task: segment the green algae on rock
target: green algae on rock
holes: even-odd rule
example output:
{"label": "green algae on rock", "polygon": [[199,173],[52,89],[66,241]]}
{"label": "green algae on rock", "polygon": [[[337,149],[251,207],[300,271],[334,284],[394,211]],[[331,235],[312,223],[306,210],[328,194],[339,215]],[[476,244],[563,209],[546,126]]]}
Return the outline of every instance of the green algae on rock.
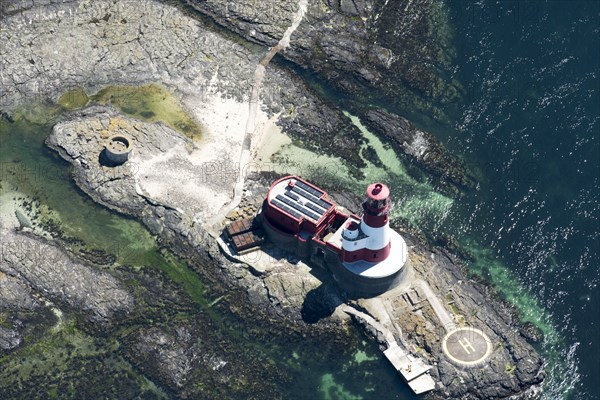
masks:
{"label": "green algae on rock", "polygon": [[56,102],[66,110],[75,110],[83,108],[91,102],[95,102],[105,105],[109,104],[130,116],[148,122],[162,122],[193,140],[199,140],[202,131],[198,123],[192,119],[179,100],[170,91],[160,84],[153,83],[140,86],[122,86],[112,85],[104,87],[94,94],[88,95],[84,87],[78,87],[63,93]]}
{"label": "green algae on rock", "polygon": [[201,136],[201,129],[196,121],[193,120],[177,99],[172,93],[162,86],[157,84],[148,84],[141,86],[108,86],[102,89],[97,93],[90,97],[92,101],[105,105],[110,104],[129,116],[148,122],[163,122],[168,126],[180,132],[192,140],[198,140]]}
{"label": "green algae on rock", "polygon": [[82,108],[88,104],[89,98],[84,88],[80,87],[68,91],[61,95],[58,100],[58,104],[65,108],[69,110]]}

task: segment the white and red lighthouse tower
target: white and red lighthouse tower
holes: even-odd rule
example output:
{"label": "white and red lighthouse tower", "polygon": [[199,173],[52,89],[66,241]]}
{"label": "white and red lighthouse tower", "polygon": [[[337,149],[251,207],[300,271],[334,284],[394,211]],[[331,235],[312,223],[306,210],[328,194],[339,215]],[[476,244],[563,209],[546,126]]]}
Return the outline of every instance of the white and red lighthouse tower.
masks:
{"label": "white and red lighthouse tower", "polygon": [[342,234],[342,263],[346,270],[365,280],[390,280],[399,275],[407,260],[407,246],[403,238],[396,232],[389,227],[389,213],[392,207],[389,188],[385,184],[379,183],[373,183],[367,189],[366,197],[363,203],[363,216],[358,220],[349,217]]}

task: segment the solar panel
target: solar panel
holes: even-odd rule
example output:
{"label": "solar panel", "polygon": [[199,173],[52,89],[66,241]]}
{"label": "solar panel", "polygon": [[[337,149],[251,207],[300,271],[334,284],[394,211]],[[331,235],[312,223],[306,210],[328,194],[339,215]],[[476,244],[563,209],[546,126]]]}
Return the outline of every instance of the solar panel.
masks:
{"label": "solar panel", "polygon": [[323,213],[322,209],[313,203],[307,203],[306,206],[307,207],[316,212],[319,214],[323,214]]}
{"label": "solar panel", "polygon": [[287,211],[297,218],[302,218],[303,214],[299,212],[288,207]]}
{"label": "solar panel", "polygon": [[307,199],[313,203],[321,207],[326,211],[330,209],[331,208],[331,204],[324,200],[318,198],[307,192],[303,189],[296,186],[291,190],[293,191],[299,195]]}
{"label": "solar panel", "polygon": [[287,200],[286,202],[289,206],[294,208],[300,212],[306,215],[308,210],[302,204],[289,199],[285,199]]}
{"label": "solar panel", "polygon": [[318,190],[300,181],[296,181],[296,185],[297,185],[309,193],[317,197],[318,198],[322,196],[324,192]]}
{"label": "solar panel", "polygon": [[290,206],[295,208],[295,205],[298,204],[297,202],[281,195],[277,195],[276,198],[278,200]]}
{"label": "solar panel", "polygon": [[290,207],[286,207],[287,211],[291,214],[297,218],[301,218],[303,214],[295,210]]}
{"label": "solar panel", "polygon": [[298,212],[282,202],[276,199],[272,199],[272,203],[276,205],[276,206],[280,208],[297,218],[298,218],[302,217],[302,213]]}
{"label": "solar panel", "polygon": [[302,207],[302,212],[303,212],[310,217],[316,221],[319,220],[322,214],[320,213],[316,213],[305,207]]}
{"label": "solar panel", "polygon": [[291,204],[283,204],[286,210],[287,211],[293,215],[298,218],[302,217],[304,214],[301,209],[299,209],[293,205]]}
{"label": "solar panel", "polygon": [[319,201],[319,198],[309,193],[305,190],[296,186],[292,188],[293,191],[313,202],[316,203]]}
{"label": "solar panel", "polygon": [[305,210],[306,215],[307,215],[314,220],[317,221],[320,219],[320,216],[316,214],[309,210]]}
{"label": "solar panel", "polygon": [[290,191],[286,191],[285,194],[287,196],[297,201],[298,199],[299,201],[299,196]]}
{"label": "solar panel", "polygon": [[312,218],[316,221],[317,221],[321,218],[322,214],[323,213],[318,212],[314,212],[309,210],[306,210],[306,213]]}
{"label": "solar panel", "polygon": [[331,206],[332,205],[324,200],[320,200],[316,203],[320,206],[326,209],[327,211]]}
{"label": "solar panel", "polygon": [[289,208],[286,205],[279,201],[275,199],[272,199],[271,202],[278,207],[287,211],[286,209]]}
{"label": "solar panel", "polygon": [[295,183],[296,186],[303,188],[305,188],[307,185],[300,181],[296,180]]}
{"label": "solar panel", "polygon": [[288,203],[289,206],[296,209],[298,211],[304,214],[305,213],[305,209],[304,208],[301,204],[297,203],[289,202],[291,203]]}
{"label": "solar panel", "polygon": [[[276,205],[282,204],[284,206],[291,208],[300,213],[300,215],[304,215],[309,217],[316,221],[320,219],[323,213],[314,205],[310,203],[307,203],[306,207],[299,203],[287,197],[281,195],[277,195],[274,201],[277,201]],[[316,213],[310,210],[312,209],[318,212]]]}
{"label": "solar panel", "polygon": [[298,183],[295,187],[299,188],[303,190],[307,193],[308,193],[317,198],[321,197],[321,193],[318,192],[317,191],[315,195],[315,190],[309,186],[302,183],[303,182],[298,182]]}
{"label": "solar panel", "polygon": [[313,188],[309,187],[308,186],[307,191],[310,193],[314,195],[318,198],[321,197],[322,194],[323,193]]}

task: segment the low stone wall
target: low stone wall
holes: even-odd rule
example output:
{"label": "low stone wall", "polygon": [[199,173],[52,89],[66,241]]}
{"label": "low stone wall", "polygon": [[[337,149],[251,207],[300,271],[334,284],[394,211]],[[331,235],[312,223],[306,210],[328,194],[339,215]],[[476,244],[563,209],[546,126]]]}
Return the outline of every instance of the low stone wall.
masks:
{"label": "low stone wall", "polygon": [[367,278],[353,273],[347,270],[339,260],[336,262],[328,262],[328,268],[341,288],[351,297],[372,297],[383,293],[397,286],[401,281],[410,265],[409,260],[395,273],[387,277],[381,278]]}
{"label": "low stone wall", "polygon": [[278,247],[288,251],[297,253],[298,242],[297,238],[293,235],[285,233],[279,230],[274,226],[270,223],[260,214],[257,218],[259,219],[259,223],[262,227],[269,241]]}

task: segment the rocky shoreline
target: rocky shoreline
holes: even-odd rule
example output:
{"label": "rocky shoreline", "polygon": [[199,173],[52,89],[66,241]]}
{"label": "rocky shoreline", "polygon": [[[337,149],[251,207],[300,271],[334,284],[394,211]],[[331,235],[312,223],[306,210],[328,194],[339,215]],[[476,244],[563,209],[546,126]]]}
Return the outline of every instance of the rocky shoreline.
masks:
{"label": "rocky shoreline", "polygon": [[[214,242],[202,227],[174,209],[151,203],[136,191],[136,180],[123,168],[120,175],[106,177],[105,167],[94,161],[101,146],[100,137],[90,139],[80,133],[92,131],[94,126],[108,125],[108,118],[123,118],[110,109],[96,108],[73,115],[70,120],[57,124],[46,143],[74,165],[73,174],[79,186],[95,200],[114,209],[142,219],[147,227],[180,255],[191,261],[199,255],[213,258],[205,264],[218,266],[220,274],[233,284],[231,290],[242,291],[256,311],[252,313],[258,318],[258,309],[266,320],[276,318],[279,324],[287,320],[289,325],[301,330],[308,329],[303,319],[315,319],[315,315],[326,316],[322,320],[334,326],[345,319],[334,312],[337,305],[350,301],[323,272],[320,277],[326,287],[320,287],[321,281],[315,277],[315,272],[292,266],[285,268],[286,262],[265,272],[250,268],[246,265],[228,261],[214,247]],[[406,347],[425,349],[427,360],[436,366],[434,375],[444,386],[439,389],[441,398],[502,398],[519,393],[525,388],[541,383],[543,379],[542,361],[520,335],[511,333],[516,321],[507,309],[499,306],[489,295],[486,287],[467,280],[458,260],[441,249],[431,249],[416,242],[411,242],[411,262],[415,274],[429,283],[441,298],[452,296],[454,306],[466,325],[490,327],[486,332],[495,346],[493,358],[484,369],[462,369],[445,360],[441,352],[440,333],[445,327],[432,323],[424,325],[404,306],[399,298],[388,299],[394,306],[393,316],[399,321],[405,335],[401,340],[413,344]],[[160,143],[166,132],[164,126],[157,124],[145,124],[131,120],[134,141],[140,145],[137,157],[157,157],[160,151],[153,155],[145,150],[146,145]],[[246,193],[251,192],[255,203],[268,188],[264,184],[253,182],[247,186]],[[368,301],[349,302],[375,316]],[[435,315],[424,307],[425,321],[436,321]],[[469,383],[463,386],[454,384],[459,380]],[[172,130],[169,135],[178,136]],[[310,329],[318,329],[313,324]]]}
{"label": "rocky shoreline", "polygon": [[[133,85],[156,81],[175,90],[194,118],[202,120],[196,108],[202,103],[221,98],[247,101],[251,91],[253,70],[264,54],[264,48],[250,45],[245,35],[240,43],[224,38],[212,29],[198,24],[186,10],[149,1],[142,2],[136,10],[122,3],[96,2],[92,4],[67,1],[49,1],[34,5],[24,1],[16,1],[4,6],[3,54],[12,54],[1,59],[3,71],[0,98],[0,112],[9,118],[17,105],[30,98],[54,101],[69,88],[84,87],[89,93],[107,85]],[[260,97],[265,117],[280,114],[277,124],[291,138],[316,153],[340,157],[353,175],[359,176],[364,163],[361,154],[364,141],[358,130],[339,110],[313,93],[304,82],[288,69],[270,64]],[[428,136],[428,143],[421,143],[421,151],[429,154],[428,165],[452,163],[452,179],[440,187],[453,186],[449,192],[459,193],[468,181],[469,172],[432,137]],[[420,140],[420,133],[406,120],[402,119],[391,124],[389,128],[402,130],[409,142]],[[277,19],[277,26],[285,27],[284,21],[290,18],[283,6],[294,2],[283,2],[268,7],[282,8],[271,13],[258,13],[262,17]],[[285,57],[301,48],[307,24],[300,25],[291,46],[282,53]],[[71,44],[75,34],[88,44],[84,50]],[[305,18],[310,21],[316,12],[311,1]],[[345,19],[339,22],[342,32],[353,32]],[[413,159],[410,149],[398,146],[399,153]],[[165,36],[160,34],[162,29],[174,30],[175,35]],[[54,50],[54,41],[64,47],[64,54]],[[73,53],[74,49],[87,52],[86,58]],[[359,116],[368,120],[369,110],[363,110]],[[346,62],[347,68],[361,69],[359,65]],[[249,4],[240,4],[240,10],[252,10]],[[161,19],[156,17],[166,10],[167,14]],[[325,15],[336,16],[336,12],[330,11]],[[432,178],[439,179],[439,170]],[[24,31],[19,36],[10,33]],[[32,49],[26,53],[20,49]],[[29,24],[37,19],[35,26]]]}
{"label": "rocky shoreline", "polygon": [[[78,186],[96,202],[115,211],[141,220],[159,243],[187,261],[218,296],[228,295],[222,303],[238,316],[251,315],[257,321],[301,335],[339,334],[347,329],[349,318],[335,307],[348,300],[327,275],[295,268],[283,254],[275,258],[282,268],[264,273],[226,259],[209,233],[208,217],[227,202],[237,178],[220,167],[206,174],[207,160],[197,152],[209,141],[196,143],[162,123],[149,124],[129,117],[112,108],[95,105],[63,115],[46,143],[73,166],[73,177]],[[177,6],[147,0],[137,3],[65,1],[15,2],[2,5],[2,71],[2,114],[9,121],[17,107],[32,98],[56,100],[66,89],[81,87],[92,93],[104,85],[158,82],[172,88],[207,134],[228,130],[228,150],[216,146],[212,168],[221,160],[232,160],[242,147],[244,115],[236,117],[236,110],[212,117],[201,114],[217,113],[218,102],[247,105],[254,69],[264,55],[265,48],[229,40],[203,25]],[[433,249],[414,241],[415,272],[428,281],[442,298],[452,286],[458,310],[486,310],[465,315],[469,323],[489,325],[496,341],[510,344],[497,349],[491,368],[462,370],[442,359],[438,326],[422,326],[397,314],[410,342],[426,350],[442,386],[431,398],[503,398],[524,393],[543,382],[542,360],[520,335],[510,335],[516,323],[511,313],[486,296],[487,287],[466,280],[459,261],[440,248]],[[327,10],[306,17],[310,23],[301,24],[284,56],[323,75],[327,79],[350,92],[386,87],[392,50],[374,46],[365,58],[353,50],[373,33],[368,21],[379,7],[369,2],[341,2],[340,7],[327,2]],[[136,306],[129,289],[110,273],[100,273],[62,250],[60,242],[48,244],[62,258],[65,270],[46,271],[28,254],[2,253],[0,292],[9,304],[1,309],[41,307],[34,295],[16,298],[11,287],[22,285],[57,301],[90,318],[92,332],[97,325],[136,321]],[[353,176],[361,176],[363,137],[339,109],[320,98],[288,69],[269,64],[263,88],[259,118],[264,127],[275,115],[277,129],[316,153],[342,157]],[[219,376],[200,376],[201,371],[227,369],[228,376],[245,375],[250,382],[240,383],[242,393],[267,393],[271,386],[254,387],[276,368],[250,373],[242,366],[224,362],[217,354],[200,350],[189,334],[197,329],[197,322],[171,329],[139,328],[122,338],[127,344],[126,357],[139,369],[182,397],[204,396],[216,399],[220,394],[193,385],[194,379],[218,383]],[[369,110],[360,117],[391,143],[396,151],[417,164],[421,173],[429,174],[443,189],[457,194],[473,185],[468,173],[432,136],[415,128],[406,120],[381,110]],[[241,1],[236,10],[223,8],[225,2],[188,3],[249,41],[270,46],[282,35],[298,5],[294,2],[268,3],[278,12],[264,13]],[[113,170],[97,161],[105,133],[120,129],[128,130],[137,144],[132,162]],[[245,184],[241,210],[255,209],[269,182],[258,174]],[[164,189],[158,184],[169,171],[192,182],[194,191]],[[37,237],[5,229],[1,232],[3,244],[14,240],[34,246],[45,241]],[[24,334],[1,325],[3,350],[17,349]],[[432,94],[437,90],[433,79],[412,80],[414,89]],[[314,35],[313,25],[328,29],[329,24],[340,28],[340,35]],[[407,81],[416,75],[407,65],[395,65]],[[369,305],[358,302],[351,305],[369,312]],[[104,284],[89,289],[88,279]],[[322,57],[332,60],[317,68]],[[252,19],[245,14],[253,10],[257,13]],[[152,294],[141,296],[149,303]],[[50,306],[42,306],[48,316]]]}
{"label": "rocky shoreline", "polygon": [[[366,97],[372,102],[397,106],[404,108],[427,107],[419,97],[423,96],[442,102],[456,101],[462,90],[458,82],[446,82],[440,75],[440,69],[449,64],[453,56],[448,44],[451,35],[447,26],[449,16],[443,4],[432,0],[422,0],[410,2],[387,2],[372,0],[310,1],[305,23],[300,26],[292,46],[282,54],[284,58],[319,75],[350,98],[361,93],[375,93]],[[215,0],[208,1],[186,0],[190,5],[222,26],[253,42],[266,46],[273,46],[281,35],[295,6],[295,2],[283,2],[267,3],[257,7],[253,0],[243,0],[232,3]],[[436,118],[444,118],[436,108],[429,108],[428,112]]]}

